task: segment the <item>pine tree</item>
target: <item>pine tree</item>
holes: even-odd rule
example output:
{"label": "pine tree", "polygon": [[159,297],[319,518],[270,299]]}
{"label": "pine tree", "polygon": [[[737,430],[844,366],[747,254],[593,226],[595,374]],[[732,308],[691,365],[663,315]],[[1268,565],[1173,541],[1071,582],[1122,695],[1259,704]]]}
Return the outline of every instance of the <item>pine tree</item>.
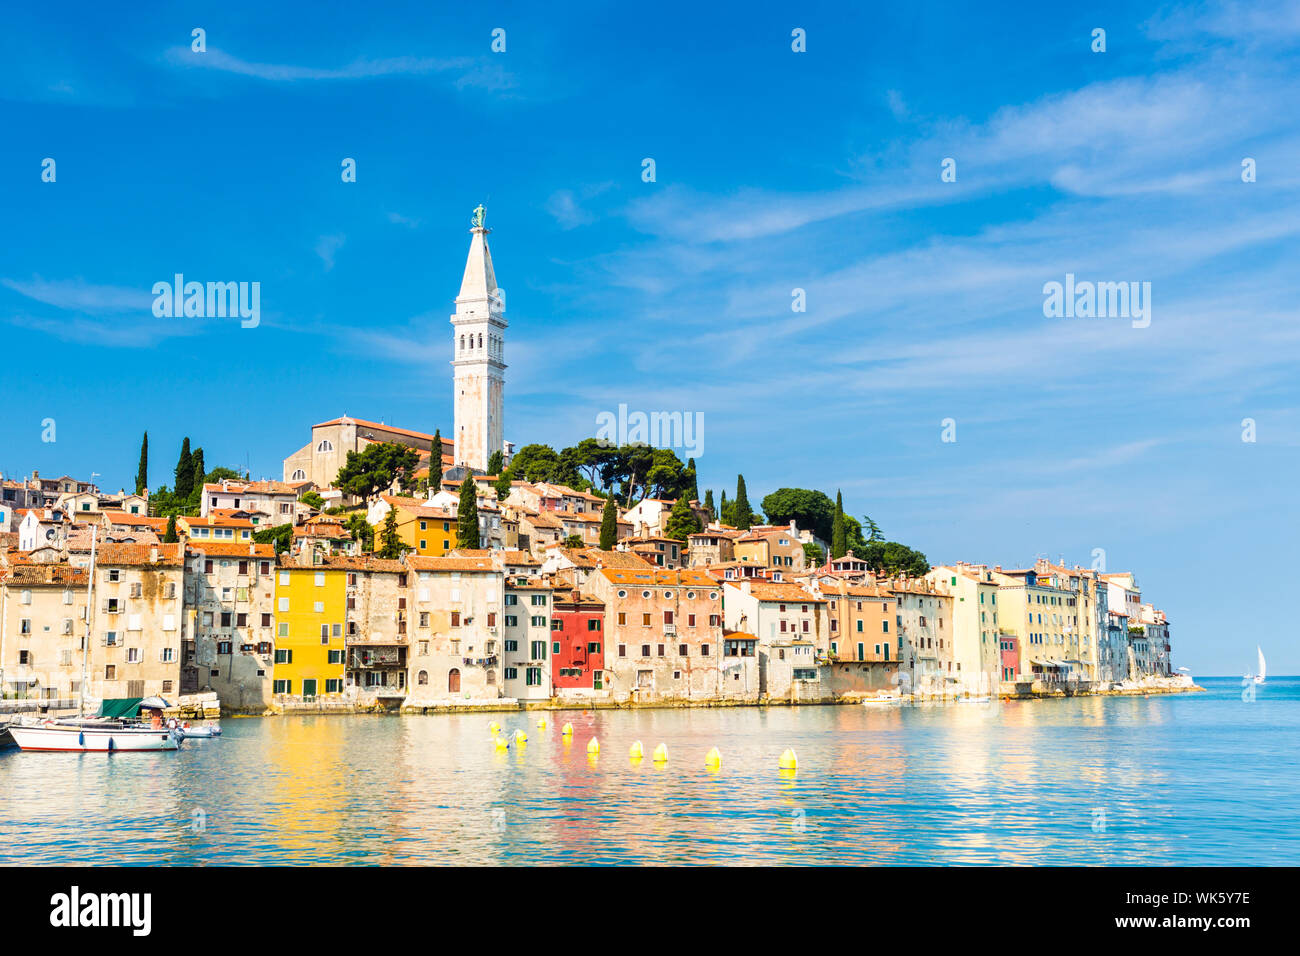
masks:
{"label": "pine tree", "polygon": [[687,498],[684,494],[675,503],[670,513],[666,526],[665,536],[686,543],[689,535],[702,530],[699,520],[691,508]]}
{"label": "pine tree", "polygon": [[385,517],[382,528],[379,557],[389,559],[398,559],[406,548],[401,540],[398,526],[396,508],[390,507]]}
{"label": "pine tree", "polygon": [[708,512],[710,521],[717,521],[717,513],[714,506],[713,492],[711,488],[706,490],[705,494],[704,505]]}
{"label": "pine tree", "polygon": [[188,498],[193,486],[192,477],[192,458],[190,448],[190,440],[187,436],[183,441],[181,452],[174,473],[174,481],[173,492],[178,499],[183,500]]}
{"label": "pine tree", "polygon": [[481,546],[476,495],[476,485],[472,474],[467,474],[462,482],[458,507],[457,548],[477,549]]}
{"label": "pine tree", "polygon": [[747,497],[745,481],[742,475],[738,475],[737,492],[733,508],[735,512],[735,526],[741,530],[748,530],[752,524],[752,514]]}
{"label": "pine tree", "polygon": [[599,546],[601,550],[609,551],[613,549],[617,539],[617,508],[612,497],[606,499],[601,524]]}
{"label": "pine tree", "polygon": [[434,439],[431,445],[429,469],[429,488],[435,493],[442,491],[442,443],[440,435],[440,429],[436,429]]}
{"label": "pine tree", "polygon": [[136,479],[135,493],[139,495],[144,493],[148,486],[148,435],[146,430],[143,436]]}
{"label": "pine tree", "polygon": [[179,539],[176,524],[176,516],[174,513],[169,516],[164,538],[163,543],[168,544],[177,543]]}
{"label": "pine tree", "polygon": [[837,490],[836,504],[833,522],[831,549],[831,559],[837,559],[843,557],[847,550],[846,527],[842,503],[842,493]]}

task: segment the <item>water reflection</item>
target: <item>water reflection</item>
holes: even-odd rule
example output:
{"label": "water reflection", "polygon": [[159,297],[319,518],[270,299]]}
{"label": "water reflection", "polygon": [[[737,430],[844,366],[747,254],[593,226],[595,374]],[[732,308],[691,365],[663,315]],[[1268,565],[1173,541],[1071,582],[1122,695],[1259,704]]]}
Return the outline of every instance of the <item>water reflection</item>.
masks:
{"label": "water reflection", "polygon": [[[415,863],[873,863],[1294,864],[1300,861],[1300,683],[1271,682],[1255,703],[1241,703],[1236,681],[1194,698],[1083,699],[995,704],[935,704],[912,708],[828,707],[554,713],[544,728],[526,714],[411,717],[313,717],[226,721],[222,739],[188,742],[178,754],[0,754],[0,863],[410,864]],[[627,759],[634,740],[668,745],[668,762]],[[798,771],[779,770],[778,757],[788,746],[798,753]],[[498,750],[489,726],[495,719],[509,747]],[[707,768],[705,756],[717,746],[722,766]],[[600,755],[585,752],[592,736],[600,739]]]}

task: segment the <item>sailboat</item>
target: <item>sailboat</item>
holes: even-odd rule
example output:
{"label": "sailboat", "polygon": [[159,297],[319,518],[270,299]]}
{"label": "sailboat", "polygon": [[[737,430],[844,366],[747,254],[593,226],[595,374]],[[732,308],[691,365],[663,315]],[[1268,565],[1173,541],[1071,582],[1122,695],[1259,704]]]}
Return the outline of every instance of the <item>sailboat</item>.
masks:
{"label": "sailboat", "polygon": [[[86,629],[83,645],[82,677],[78,716],[37,722],[12,723],[8,728],[9,735],[22,751],[104,752],[178,750],[180,739],[162,724],[161,716],[168,703],[158,697],[103,701],[97,715],[86,717],[85,707],[88,685],[87,658],[91,635],[96,544],[95,529],[92,527],[90,566],[87,594]],[[133,719],[143,710],[154,711],[152,727]]]}
{"label": "sailboat", "polygon": [[1245,677],[1253,679],[1254,683],[1261,685],[1265,683],[1266,677],[1266,661],[1261,647],[1257,644],[1258,666],[1257,674],[1251,675],[1249,674]]}

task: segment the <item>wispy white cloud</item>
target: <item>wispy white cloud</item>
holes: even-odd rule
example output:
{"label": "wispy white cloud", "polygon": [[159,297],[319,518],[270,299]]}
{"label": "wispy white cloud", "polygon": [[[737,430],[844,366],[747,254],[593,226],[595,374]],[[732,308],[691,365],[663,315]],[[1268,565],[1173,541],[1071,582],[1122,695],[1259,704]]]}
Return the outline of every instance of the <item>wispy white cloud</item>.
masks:
{"label": "wispy white cloud", "polygon": [[31,280],[0,279],[0,284],[26,297],[61,309],[82,311],[94,313],[151,312],[153,297],[147,287],[135,288],[90,284],[80,277],[67,280],[47,280],[35,275]]}
{"label": "wispy white cloud", "polygon": [[323,261],[326,272],[332,270],[335,264],[335,257],[337,253],[345,244],[346,238],[345,234],[322,235],[318,240],[315,249],[316,255]]}

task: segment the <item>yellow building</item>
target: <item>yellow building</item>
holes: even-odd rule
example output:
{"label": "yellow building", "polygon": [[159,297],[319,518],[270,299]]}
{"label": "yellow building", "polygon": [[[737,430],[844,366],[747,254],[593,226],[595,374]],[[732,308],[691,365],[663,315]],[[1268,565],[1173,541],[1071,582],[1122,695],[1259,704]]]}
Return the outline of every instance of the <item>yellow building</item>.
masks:
{"label": "yellow building", "polygon": [[456,547],[457,519],[453,514],[440,508],[429,506],[426,502],[416,498],[388,495],[381,495],[379,503],[372,509],[370,519],[375,528],[375,548],[379,550],[387,513],[390,508],[396,511],[398,531],[401,540],[413,553],[424,556],[443,557]]}
{"label": "yellow building", "polygon": [[282,555],[278,563],[275,595],[277,628],[274,653],[273,694],[277,702],[310,702],[325,697],[343,698],[347,604],[347,569],[326,556],[317,555],[307,556]]}

